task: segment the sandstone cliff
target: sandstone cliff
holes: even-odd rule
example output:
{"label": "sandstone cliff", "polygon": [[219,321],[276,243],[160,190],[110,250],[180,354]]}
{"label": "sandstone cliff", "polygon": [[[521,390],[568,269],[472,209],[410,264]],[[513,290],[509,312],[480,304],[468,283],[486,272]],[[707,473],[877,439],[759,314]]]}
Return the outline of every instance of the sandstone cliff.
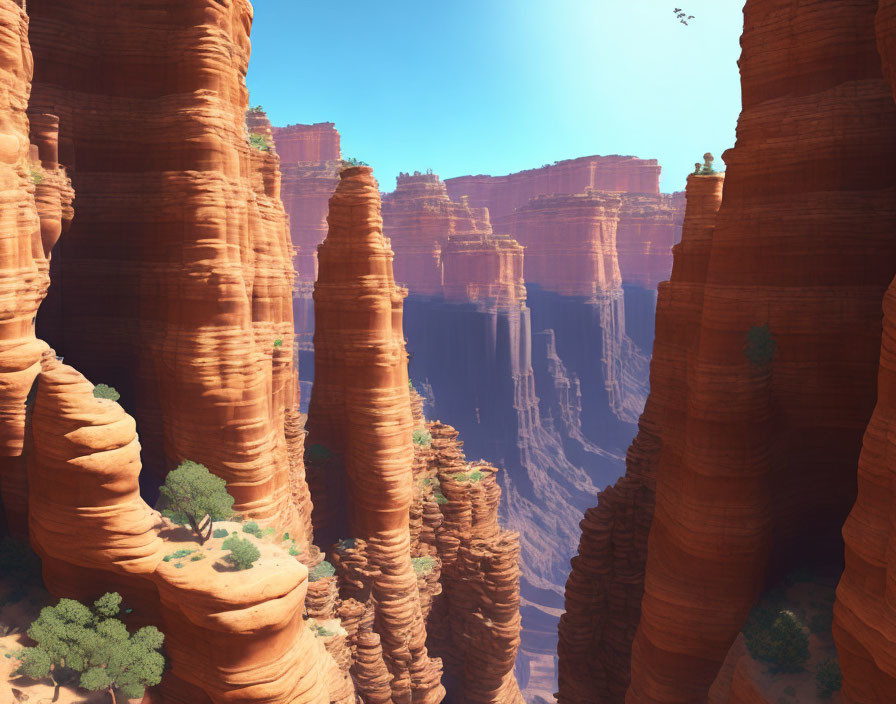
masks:
{"label": "sandstone cliff", "polygon": [[51,114],[35,113],[30,122],[27,113],[33,67],[28,38],[28,18],[18,4],[7,0],[0,4],[0,22],[4,60],[0,64],[3,93],[0,102],[0,133],[3,137],[0,153],[0,190],[3,200],[2,233],[3,247],[0,261],[0,389],[0,506],[10,530],[22,539],[27,535],[27,484],[24,456],[26,432],[26,401],[39,370],[41,356],[49,347],[35,337],[35,316],[49,286],[49,259],[57,239],[71,221],[73,192],[64,168],[58,162],[58,118]]}
{"label": "sandstone cliff", "polygon": [[[896,268],[894,176],[886,164],[896,148],[896,107],[881,71],[874,44],[874,18],[878,3],[812,2],[795,5],[769,0],[747,1],[741,62],[743,106],[735,149],[727,151],[724,196],[712,236],[695,344],[685,366],[684,412],[659,414],[655,506],[649,534],[640,621],[631,652],[631,678],[626,701],[642,703],[703,701],[761,589],[786,569],[837,560],[843,551],[839,530],[855,497],[856,467],[862,434],[873,409],[880,345],[880,299]],[[847,624],[837,636],[857,673],[868,659],[845,635],[863,631],[841,605],[837,611]],[[854,592],[844,585],[840,597],[855,605]],[[698,311],[689,298],[681,297],[680,310]],[[867,701],[856,683],[856,701]],[[675,339],[685,340],[685,331],[675,330]]]}
{"label": "sandstone cliff", "polygon": [[297,411],[297,384],[293,358],[291,290],[293,276],[285,215],[280,204],[276,156],[250,147],[244,120],[251,6],[244,0],[222,3],[205,0],[164,13],[142,2],[121,2],[115,13],[99,12],[89,4],[72,0],[38,0],[28,5],[36,70],[31,108],[60,115],[60,155],[73,171],[80,214],[54,252],[49,300],[39,317],[38,330],[70,362],[90,378],[116,387],[141,428],[145,491],[183,458],[199,461],[227,480],[240,512],[302,534],[307,523],[290,496],[301,448],[287,443],[285,425]]}
{"label": "sandstone cliff", "polygon": [[552,164],[503,176],[464,176],[445,180],[445,184],[452,199],[459,200],[462,195],[467,195],[472,206],[489,208],[493,220],[497,223],[536,196],[565,193],[570,194],[583,193],[587,190],[658,194],[660,169],[656,160],[646,160],[628,156],[590,156],[556,162]]}
{"label": "sandstone cliff", "polygon": [[456,202],[449,199],[446,187],[436,174],[417,172],[413,174],[402,173],[398,175],[396,190],[385,197],[383,203],[383,222],[384,234],[392,242],[395,253],[395,277],[407,286],[411,295],[434,297],[442,295],[442,253],[448,238],[457,235],[487,234],[491,232],[487,212],[470,208],[467,202]]}
{"label": "sandstone cliff", "polygon": [[[892,281],[883,299],[883,333],[877,382],[877,404],[865,433],[858,465],[858,496],[844,527],[846,566],[837,590],[834,631],[843,678],[843,697],[845,702],[888,701],[896,698],[896,658],[893,647],[894,632],[893,625],[892,587],[888,576],[892,569],[894,540],[892,522],[894,499],[892,478],[894,467],[890,454],[892,445],[894,372],[893,324],[896,313],[896,290]],[[896,4],[888,0],[880,0],[875,21],[877,49],[881,58],[883,73],[896,97]],[[887,223],[885,210],[881,215],[883,224]]]}
{"label": "sandstone cliff", "polygon": [[591,702],[623,702],[629,682],[631,645],[640,619],[648,536],[653,515],[656,480],[660,467],[661,451],[673,456],[681,455],[683,448],[687,369],[696,349],[713,228],[722,197],[723,176],[689,176],[687,187],[687,207],[681,241],[674,249],[674,263],[669,282],[659,284],[657,330],[651,363],[650,394],[639,422],[639,431],[626,457],[626,475],[599,495],[598,505],[587,512],[581,524],[582,536],[566,587],[565,613],[561,619],[559,633],[559,701],[580,704]]}
{"label": "sandstone cliff", "polygon": [[315,288],[315,379],[309,410],[309,443],[326,451],[344,473],[345,498],[333,495],[319,482],[311,482],[314,503],[347,501],[347,509],[324,511],[331,522],[314,524],[318,537],[325,545],[347,537],[365,541],[369,564],[375,572],[370,587],[377,608],[373,628],[380,639],[382,658],[392,677],[391,686],[393,702],[440,702],[445,690],[440,683],[441,660],[429,658],[425,645],[426,633],[410,550],[409,513],[413,490],[412,421],[402,323],[402,304],[407,292],[394,284],[390,244],[383,236],[378,185],[369,166],[343,169],[340,183],[330,202],[328,236],[319,249],[320,273]]}

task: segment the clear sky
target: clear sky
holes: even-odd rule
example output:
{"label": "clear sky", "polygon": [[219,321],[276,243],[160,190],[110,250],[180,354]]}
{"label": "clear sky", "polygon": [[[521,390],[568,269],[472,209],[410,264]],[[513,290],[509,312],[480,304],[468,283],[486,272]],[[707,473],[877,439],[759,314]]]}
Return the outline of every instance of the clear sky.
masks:
{"label": "clear sky", "polygon": [[[432,169],[443,178],[469,174],[503,174],[559,160],[593,154],[626,154],[658,159],[663,167],[662,191],[682,190],[686,176],[706,150],[718,156],[733,144],[740,99],[738,60],[743,2],[732,0],[450,0],[446,2],[330,0],[253,0],[255,11],[249,79],[251,105],[262,104],[275,125],[333,121],[342,135],[342,154],[371,164],[384,192],[394,190],[397,172]],[[677,21],[672,9],[679,5],[695,18],[686,27]]]}

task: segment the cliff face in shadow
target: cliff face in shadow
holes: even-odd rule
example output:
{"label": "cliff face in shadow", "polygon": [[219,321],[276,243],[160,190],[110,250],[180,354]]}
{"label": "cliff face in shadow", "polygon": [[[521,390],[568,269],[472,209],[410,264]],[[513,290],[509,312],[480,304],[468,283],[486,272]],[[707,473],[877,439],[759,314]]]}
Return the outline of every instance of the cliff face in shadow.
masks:
{"label": "cliff face in shadow", "polygon": [[[881,300],[896,268],[894,174],[882,164],[896,148],[896,109],[874,45],[877,2],[791,4],[761,0],[746,2],[741,67],[743,102],[736,147],[724,155],[728,170],[714,227],[695,239],[691,215],[708,222],[709,209],[691,212],[693,190],[705,177],[691,176],[684,233],[668,288],[661,286],[651,390],[638,439],[630,450],[627,474],[585,518],[583,539],[569,584],[561,647],[561,701],[704,702],[716,677],[727,679],[728,694],[714,689],[714,701],[762,701],[766,694],[748,686],[741,670],[719,672],[751,608],[765,590],[793,569],[839,569],[844,552],[840,530],[856,496],[856,463],[865,490],[843,531],[847,540],[846,569],[838,591],[834,630],[843,669],[843,701],[885,701],[892,697],[886,665],[889,649],[869,627],[881,584],[881,534],[871,527],[887,494],[879,489],[880,418],[869,427],[881,354]],[[631,596],[623,616],[613,609],[624,590]],[[590,638],[600,643],[597,659],[585,649]],[[618,675],[627,660],[631,663],[630,683]],[[885,413],[886,396],[878,385],[878,409]],[[606,546],[627,556],[607,561]],[[587,686],[588,673],[597,671],[592,689]],[[589,574],[603,586],[590,588]],[[642,593],[640,618],[634,604]]]}

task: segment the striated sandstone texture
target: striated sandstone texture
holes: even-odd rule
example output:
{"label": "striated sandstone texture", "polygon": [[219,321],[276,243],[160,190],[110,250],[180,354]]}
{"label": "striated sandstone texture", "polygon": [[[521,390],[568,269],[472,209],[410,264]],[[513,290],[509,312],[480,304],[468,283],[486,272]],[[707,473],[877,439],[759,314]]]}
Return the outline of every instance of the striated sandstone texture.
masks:
{"label": "striated sandstone texture", "polygon": [[292,496],[302,451],[296,434],[288,444],[286,428],[298,416],[297,377],[293,362],[291,249],[282,205],[276,154],[251,148],[244,119],[248,98],[245,85],[252,9],[247,0],[166,3],[165,10],[134,0],[119,3],[114,14],[78,0],[36,0],[28,5],[36,70],[31,110],[60,115],[60,160],[70,166],[78,199],[78,217],[54,251],[49,298],[37,324],[42,336],[89,378],[115,386],[140,425],[146,495],[171,467],[187,458],[203,463],[227,481],[239,512],[302,535],[309,523]]}
{"label": "striated sandstone texture", "polygon": [[281,162],[282,183],[281,196],[289,221],[291,241],[295,251],[294,264],[296,273],[293,290],[293,309],[295,337],[299,355],[299,367],[302,400],[307,403],[314,374],[313,336],[314,320],[313,286],[318,274],[317,249],[327,235],[327,221],[328,203],[339,181],[339,172],[343,165],[340,153],[340,136],[333,123],[320,123],[313,125],[293,125],[284,128],[274,127],[272,133]]}
{"label": "striated sandstone texture", "polygon": [[343,500],[310,473],[313,502],[322,505],[329,522],[315,522],[315,532],[322,543],[331,545],[337,537],[363,540],[367,559],[375,573],[370,589],[377,608],[373,627],[381,643],[368,642],[367,651],[381,647],[382,658],[392,678],[390,685],[394,702],[436,703],[444,696],[441,679],[441,660],[427,656],[425,627],[410,550],[409,512],[413,494],[413,466],[412,420],[402,322],[402,304],[407,291],[395,285],[392,273],[392,251],[382,232],[379,189],[370,167],[349,167],[340,173],[340,183],[330,201],[328,237],[319,249],[320,273],[315,288],[315,379],[309,410],[309,449],[332,458],[327,469],[330,473],[341,472],[348,499],[341,511],[326,508]]}
{"label": "striated sandstone texture", "polygon": [[425,450],[425,463],[416,477],[419,494],[421,521],[420,554],[436,556],[440,565],[442,589],[436,596],[427,621],[428,643],[433,653],[442,657],[445,664],[448,699],[459,704],[524,704],[514,673],[514,663],[520,641],[519,534],[502,529],[498,522],[498,508],[501,501],[501,490],[497,482],[497,469],[486,462],[465,462],[457,430],[438,422],[426,426],[432,437],[431,447]]}
{"label": "striated sandstone texture", "polygon": [[5,514],[7,528],[20,539],[27,536],[27,483],[24,456],[26,429],[26,401],[40,368],[40,358],[49,347],[35,337],[35,316],[49,286],[49,258],[58,238],[71,222],[73,193],[70,182],[58,159],[58,118],[52,114],[37,112],[27,116],[33,66],[28,37],[28,17],[17,3],[4,0],[0,4],[0,44],[3,58],[0,62],[0,78],[3,88],[0,104],[0,195],[3,203],[0,233],[0,401],[0,525]]}
{"label": "striated sandstone texture", "polygon": [[414,174],[401,173],[397,178],[396,190],[383,199],[383,233],[391,241],[395,252],[394,275],[414,296],[437,297],[442,295],[442,254],[448,239],[457,235],[467,236],[491,234],[488,212],[480,208],[470,208],[466,199],[456,202],[449,199],[446,187],[436,174],[415,172]]}
{"label": "striated sandstone texture", "polygon": [[457,177],[445,181],[450,197],[458,201],[462,195],[467,195],[472,206],[489,208],[493,221],[500,223],[517,208],[525,205],[530,199],[540,195],[583,193],[587,190],[659,194],[659,177],[661,169],[656,160],[646,160],[628,156],[590,156],[556,162],[552,164],[503,176],[492,176],[482,175]]}
{"label": "striated sandstone texture", "polygon": [[[895,378],[894,373],[894,321],[896,317],[896,290],[892,281],[883,299],[883,333],[877,382],[877,404],[865,433],[858,465],[858,496],[842,531],[846,546],[846,565],[838,588],[835,609],[834,632],[843,678],[843,702],[893,701],[896,697],[896,662],[892,575],[894,556],[893,506],[894,502],[892,447],[893,443]],[[896,4],[890,0],[880,0],[875,21],[877,46],[884,75],[896,97]]]}
{"label": "striated sandstone texture", "polygon": [[724,175],[712,176],[690,176],[687,185],[687,208],[681,241],[674,249],[674,264],[669,282],[659,284],[657,330],[651,362],[650,392],[636,438],[626,454],[626,474],[600,494],[597,507],[588,510],[581,524],[582,536],[566,587],[565,612],[561,619],[559,633],[559,702],[573,704],[623,702],[629,684],[631,647],[640,618],[649,531],[653,515],[656,481],[662,453],[679,457],[683,451],[687,369],[696,352],[705,283],[715,219],[721,203]]}
{"label": "striated sandstone texture", "polygon": [[448,238],[441,253],[443,278],[442,291],[445,300],[449,302],[475,303],[481,302],[509,308],[520,305],[525,299],[525,287],[523,275],[523,248],[508,235],[476,234],[472,235],[454,235]]}
{"label": "striated sandstone texture", "polygon": [[47,352],[37,381],[28,460],[31,542],[42,559],[44,581],[52,594],[91,601],[104,591],[117,590],[140,618],[158,625],[166,635],[165,652],[171,666],[159,688],[166,704],[257,704],[274,702],[320,704],[341,700],[329,695],[327,675],[335,665],[300,617],[308,581],[306,568],[279,548],[258,541],[262,555],[249,571],[232,571],[221,558],[226,554],[219,539],[211,539],[199,553],[204,560],[163,560],[178,550],[199,548],[191,532],[171,524],[145,504],[139,495],[140,449],[133,419],[114,401],[94,398],[92,384],[70,367],[60,364]]}
{"label": "striated sandstone texture", "polygon": [[311,125],[299,124],[273,128],[273,134],[278,151],[284,163],[299,163],[337,161],[341,160],[340,143],[340,136],[333,123],[318,123]]}
{"label": "striated sandstone texture", "polygon": [[[656,484],[656,503],[649,537],[641,621],[633,644],[628,701],[643,704],[702,701],[761,589],[785,569],[838,558],[843,548],[840,528],[856,496],[856,469],[862,435],[873,410],[881,340],[880,300],[896,269],[896,175],[887,165],[896,155],[896,107],[876,54],[874,24],[877,2],[782,2],[778,0],[747,0],[740,66],[744,101],[735,148],[727,152],[724,196],[713,234],[696,349],[688,362],[685,409],[675,445],[661,448]],[[848,618],[847,609],[874,618],[845,583],[837,613],[846,666],[853,667],[852,683],[866,656],[846,636],[865,630]],[[845,531],[854,551],[860,544],[855,523]],[[868,702],[853,685],[847,675],[846,694]],[[865,590],[874,582],[868,573],[857,580]],[[858,574],[863,569],[852,553],[849,558]]]}
{"label": "striated sandstone texture", "polygon": [[616,232],[621,200],[615,195],[590,192],[571,195],[537,196],[503,220],[507,230],[525,249],[525,278],[527,283],[536,284],[545,290],[572,297],[592,297],[620,289],[622,281],[617,255]]}

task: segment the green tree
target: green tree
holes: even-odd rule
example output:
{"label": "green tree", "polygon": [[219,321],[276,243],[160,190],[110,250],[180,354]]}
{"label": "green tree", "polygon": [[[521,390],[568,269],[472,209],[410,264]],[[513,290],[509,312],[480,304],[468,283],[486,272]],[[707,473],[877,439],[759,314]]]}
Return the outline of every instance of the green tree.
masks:
{"label": "green tree", "polygon": [[53,702],[58,700],[62,672],[69,670],[80,674],[79,687],[91,691],[108,691],[114,704],[117,690],[130,699],[142,696],[145,688],[160,683],[165,661],[160,651],[164,637],[154,626],[143,627],[131,635],[123,622],[115,618],[120,612],[121,598],[118,593],[107,593],[95,602],[92,609],[75,600],[61,599],[56,606],[44,608],[28,630],[28,636],[38,644],[15,654],[22,662],[16,673],[34,679],[50,678],[55,687]]}
{"label": "green tree", "polygon": [[777,608],[768,604],[761,604],[753,609],[745,624],[743,631],[748,650],[753,658],[770,663],[774,672],[791,673],[802,671],[809,658],[809,640],[808,635],[792,611]]}
{"label": "green tree", "polygon": [[232,536],[223,542],[222,547],[231,551],[225,558],[229,562],[241,570],[252,568],[253,563],[260,557],[260,552],[256,546],[249,540],[240,538],[237,536]]}
{"label": "green tree", "polygon": [[199,538],[200,545],[205,543],[212,534],[213,521],[231,518],[234,499],[226,490],[226,481],[213,474],[202,464],[187,460],[169,473],[160,491],[167,503],[161,514],[180,524],[189,524]]}

